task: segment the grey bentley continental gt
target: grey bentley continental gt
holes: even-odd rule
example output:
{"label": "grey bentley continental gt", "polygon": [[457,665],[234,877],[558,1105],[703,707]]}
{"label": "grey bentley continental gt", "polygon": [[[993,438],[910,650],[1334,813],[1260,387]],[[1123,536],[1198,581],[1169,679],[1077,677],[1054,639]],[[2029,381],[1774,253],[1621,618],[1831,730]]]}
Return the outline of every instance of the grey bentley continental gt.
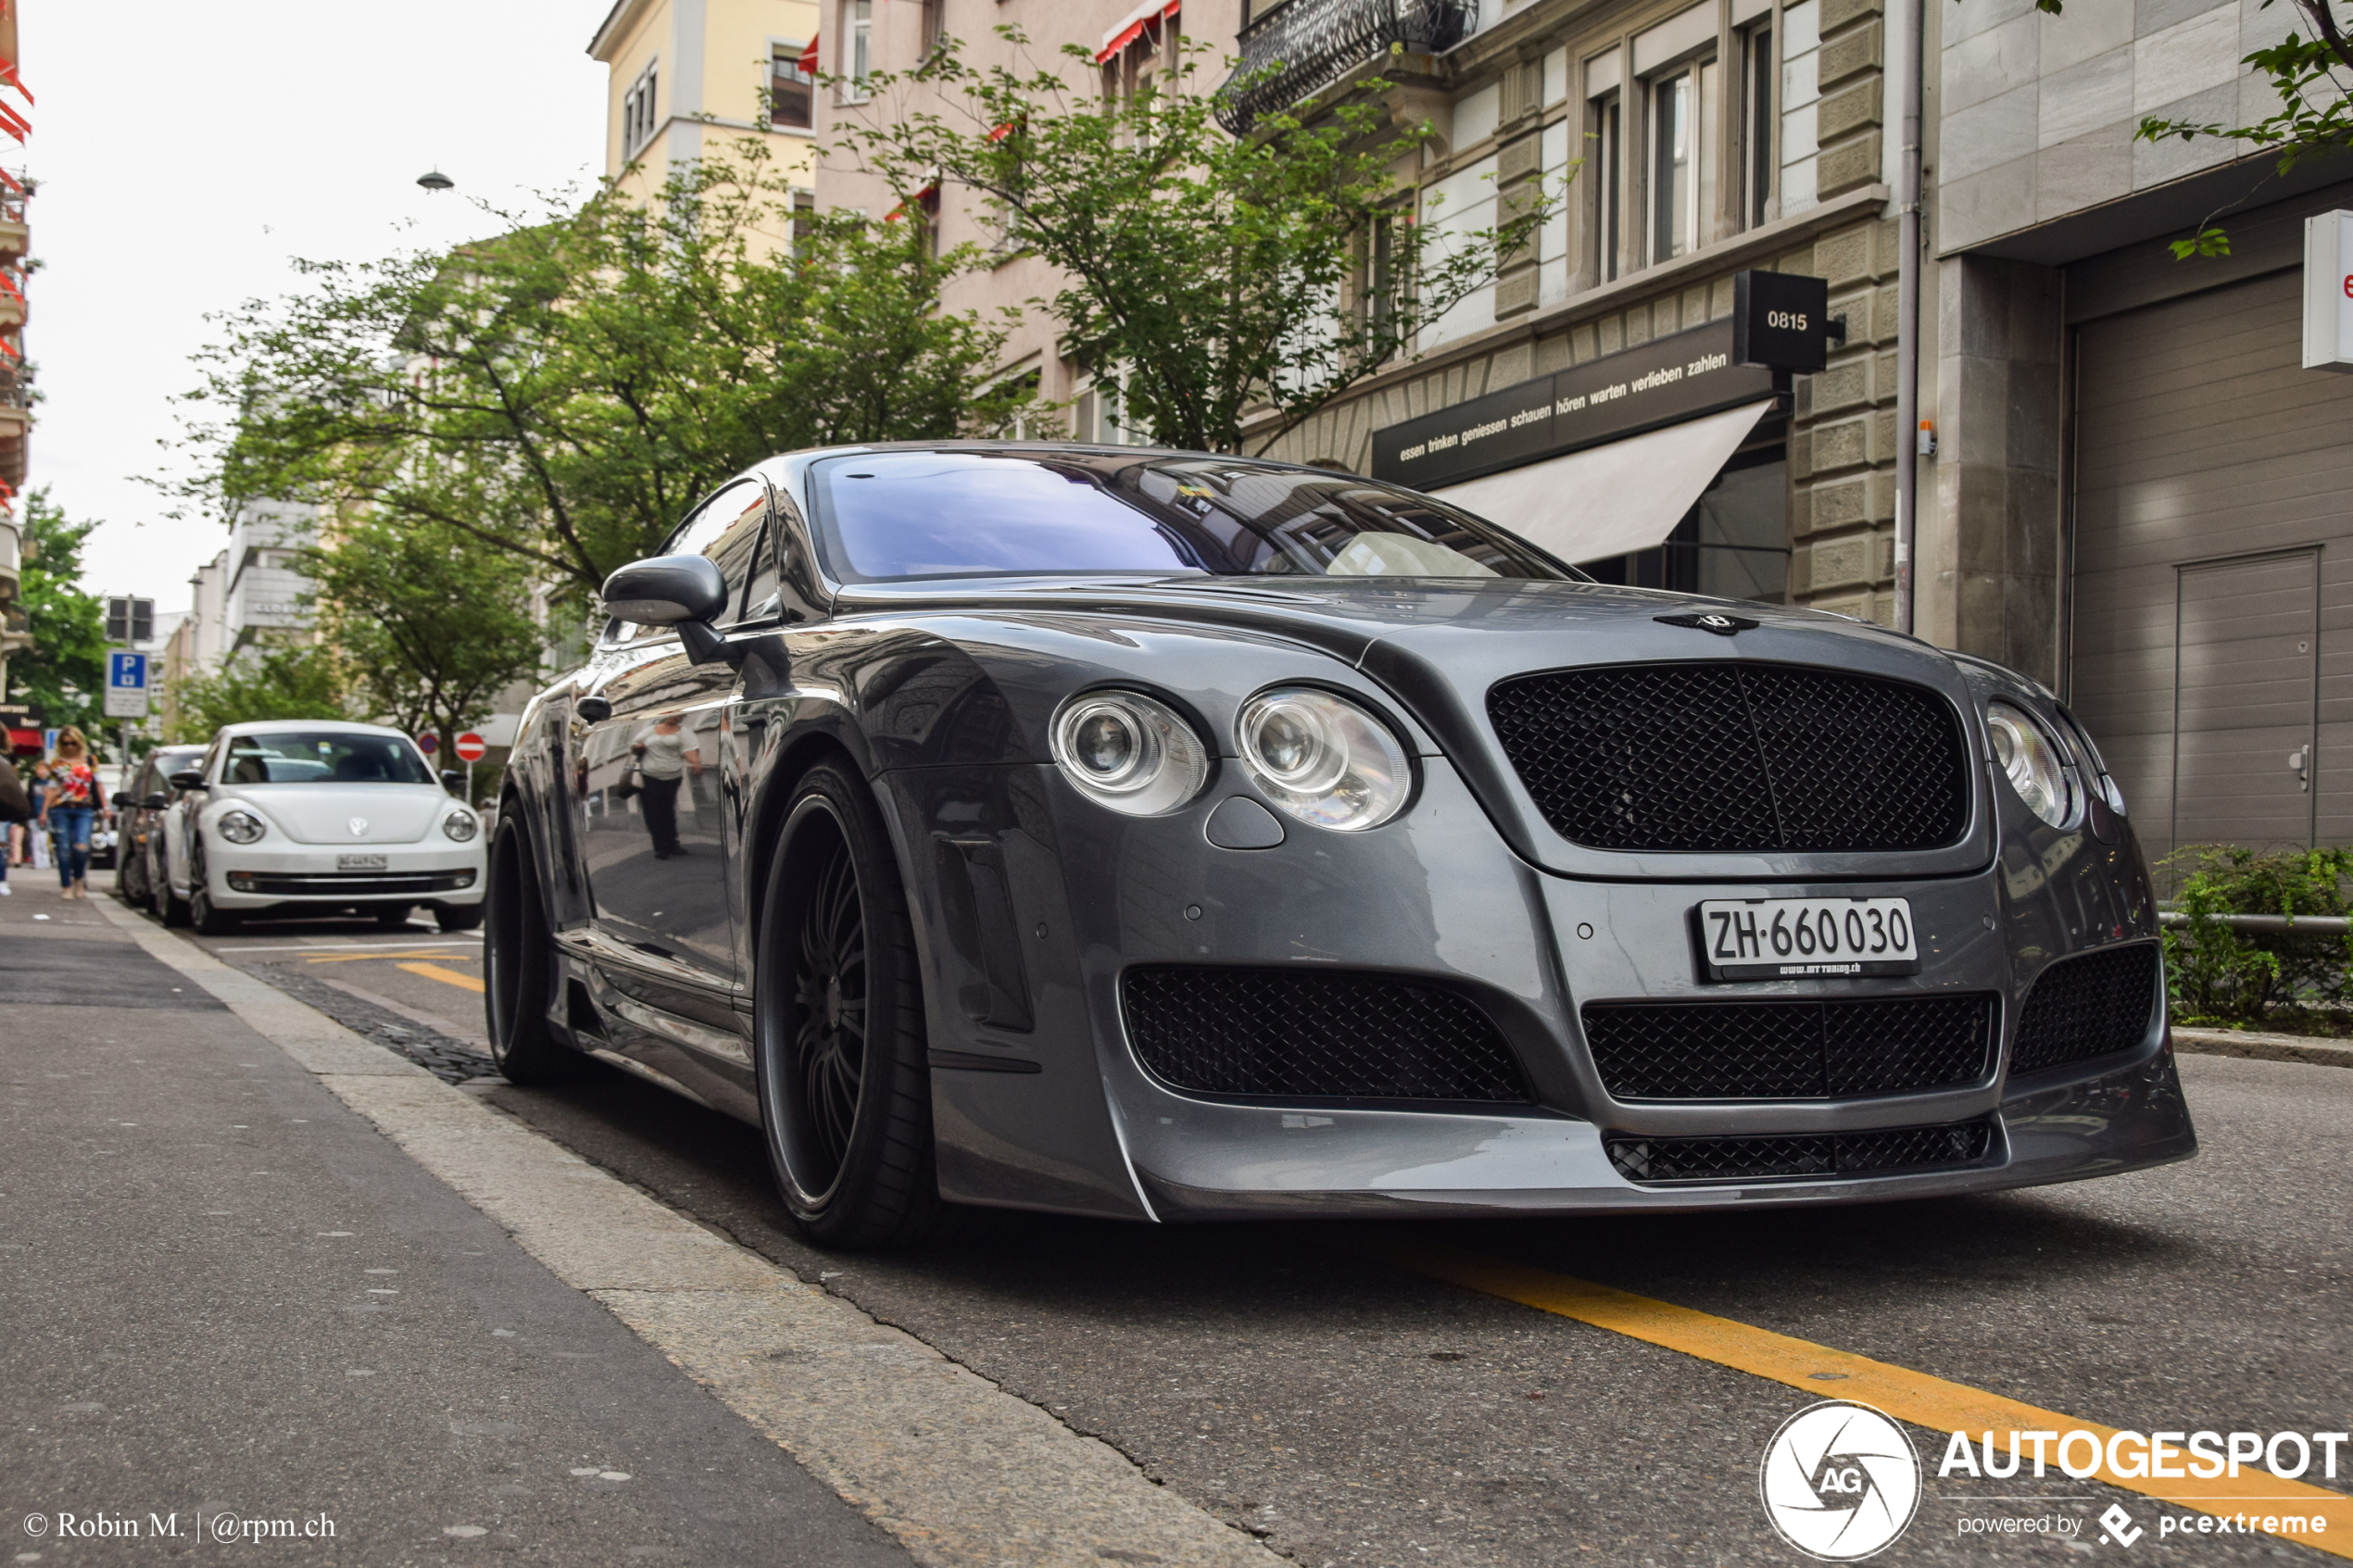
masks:
{"label": "grey bentley continental gt", "polygon": [[2127,1172],[2196,1152],[2168,1035],[2155,898],[2121,797],[2090,738],[2048,691],[2001,669],[1842,616],[1599,584],[1506,532],[1428,496],[1315,467],[1137,448],[960,442],[830,449],[779,456],[729,483],[604,588],[605,630],[588,660],[529,706],[504,781],[490,859],[487,1019],[501,1069],[518,1083],[560,1077],[587,1053],[761,1127],[786,1203],[819,1242],[872,1248],[922,1236],[963,1203],[1148,1220],[1622,1211],[1882,1199],[2010,1187]]}

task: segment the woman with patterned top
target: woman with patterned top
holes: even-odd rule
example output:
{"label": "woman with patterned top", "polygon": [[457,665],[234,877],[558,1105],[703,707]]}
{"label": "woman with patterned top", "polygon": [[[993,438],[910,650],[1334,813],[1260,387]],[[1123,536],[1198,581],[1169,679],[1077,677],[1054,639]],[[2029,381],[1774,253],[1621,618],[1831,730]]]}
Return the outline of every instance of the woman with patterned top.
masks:
{"label": "woman with patterned top", "polygon": [[87,898],[86,880],[94,821],[106,805],[103,787],[89,759],[87,744],[80,730],[69,726],[60,731],[42,806],[42,817],[51,834],[53,853],[66,898]]}

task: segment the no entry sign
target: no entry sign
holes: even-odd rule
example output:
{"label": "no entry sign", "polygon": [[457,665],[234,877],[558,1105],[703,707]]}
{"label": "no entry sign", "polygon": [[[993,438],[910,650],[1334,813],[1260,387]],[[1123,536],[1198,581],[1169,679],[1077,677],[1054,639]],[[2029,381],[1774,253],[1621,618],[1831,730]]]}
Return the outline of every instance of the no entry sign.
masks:
{"label": "no entry sign", "polygon": [[478,733],[467,732],[457,737],[454,744],[455,755],[461,760],[470,764],[480,761],[486,753],[487,746],[484,738]]}

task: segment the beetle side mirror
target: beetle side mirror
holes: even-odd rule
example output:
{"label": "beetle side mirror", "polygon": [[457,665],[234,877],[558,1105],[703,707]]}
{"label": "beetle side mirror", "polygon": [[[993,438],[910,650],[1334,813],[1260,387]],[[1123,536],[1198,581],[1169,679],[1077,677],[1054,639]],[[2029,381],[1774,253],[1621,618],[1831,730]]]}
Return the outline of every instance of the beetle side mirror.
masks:
{"label": "beetle side mirror", "polygon": [[625,621],[676,627],[691,662],[700,664],[722,660],[737,664],[741,659],[721,640],[711,624],[726,608],[730,591],[716,564],[700,555],[674,555],[645,558],[619,569],[608,578],[601,592],[606,614]]}
{"label": "beetle side mirror", "polygon": [[149,810],[160,810],[168,808],[170,804],[170,797],[162,792],[149,792],[139,800],[140,809]]}
{"label": "beetle side mirror", "polygon": [[170,774],[168,782],[176,789],[185,791],[202,791],[207,789],[201,771],[196,769],[186,769]]}
{"label": "beetle side mirror", "polygon": [[460,771],[445,769],[440,771],[439,779],[446,791],[453,795],[457,794],[462,786],[465,775]]}

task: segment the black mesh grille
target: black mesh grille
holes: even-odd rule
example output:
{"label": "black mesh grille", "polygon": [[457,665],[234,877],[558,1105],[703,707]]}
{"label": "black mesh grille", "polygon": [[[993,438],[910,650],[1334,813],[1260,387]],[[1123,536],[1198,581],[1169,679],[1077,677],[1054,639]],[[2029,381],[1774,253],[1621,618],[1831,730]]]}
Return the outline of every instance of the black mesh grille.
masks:
{"label": "black mesh grille", "polygon": [[1497,684],[1488,695],[1490,716],[1506,753],[1546,821],[1566,839],[1598,848],[1729,852],[1915,850],[1951,845],[1965,829],[1969,800],[1966,752],[1957,716],[1939,694],[1909,684],[1786,666],[1715,663],[1601,667],[1521,677]]}
{"label": "black mesh grille", "polygon": [[2027,1073],[2129,1049],[2143,1042],[2152,1020],[2159,977],[2158,950],[2152,943],[2105,949],[2056,962],[2045,969],[2032,985],[2022,1010],[2013,1057],[2012,1073]]}
{"label": "black mesh grille", "polygon": [[1842,1098],[1966,1085],[1987,1076],[1994,1045],[1994,997],[1979,996],[1894,999],[1680,1004],[1592,1004],[1582,1010],[1586,1038],[1605,1087],[1620,1100]]}
{"label": "black mesh grille", "polygon": [[1123,1001],[1131,1038],[1149,1071],[1174,1086],[1208,1094],[1279,1098],[1358,1098],[1525,1102],[1529,1099],[1515,1060],[1493,1022],[1470,1000],[1448,991],[1381,976],[1187,966],[1129,968],[1123,976]]}
{"label": "black mesh grille", "polygon": [[1612,1137],[1605,1141],[1613,1165],[1629,1180],[1641,1183],[1707,1183],[1881,1173],[1968,1166],[1984,1160],[1994,1144],[1991,1121],[1983,1119],[1943,1125],[1812,1135],[1728,1137]]}

